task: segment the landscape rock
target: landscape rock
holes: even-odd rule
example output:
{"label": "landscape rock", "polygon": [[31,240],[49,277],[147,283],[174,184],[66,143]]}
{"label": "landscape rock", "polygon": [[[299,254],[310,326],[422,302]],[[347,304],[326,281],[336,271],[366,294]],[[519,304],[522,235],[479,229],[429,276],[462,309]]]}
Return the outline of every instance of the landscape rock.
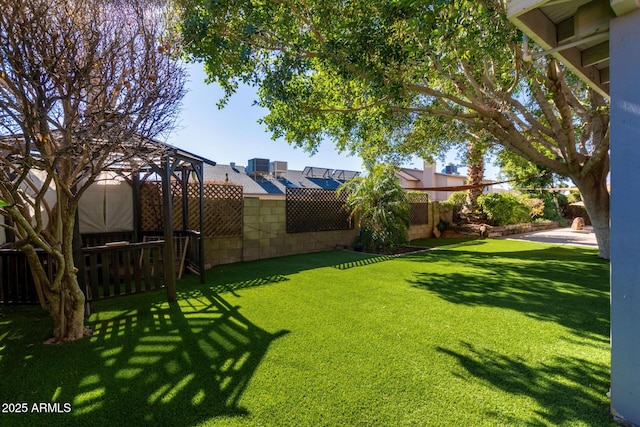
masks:
{"label": "landscape rock", "polygon": [[580,217],[576,217],[573,221],[571,227],[572,230],[583,230],[585,225],[585,221],[584,218]]}

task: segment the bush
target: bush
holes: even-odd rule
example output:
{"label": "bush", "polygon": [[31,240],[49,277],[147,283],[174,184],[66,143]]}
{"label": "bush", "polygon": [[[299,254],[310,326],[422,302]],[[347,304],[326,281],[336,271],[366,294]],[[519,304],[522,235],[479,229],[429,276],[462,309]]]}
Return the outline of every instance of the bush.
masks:
{"label": "bush", "polygon": [[582,201],[581,195],[579,191],[570,191],[569,195],[567,197],[567,202],[568,204],[575,203]]}
{"label": "bush", "polygon": [[553,194],[559,205],[561,209],[566,206],[570,203],[568,197],[562,193],[553,193]]}
{"label": "bush", "polygon": [[560,216],[556,202],[554,194],[550,192],[545,192],[540,196],[544,202],[544,209],[542,215],[542,219],[550,220],[555,221],[559,220]]}
{"label": "bush", "polygon": [[459,191],[451,194],[451,195],[446,201],[440,202],[441,209],[446,210],[460,211],[460,210],[465,202],[467,193],[464,191]]}
{"label": "bush", "polygon": [[529,208],[531,220],[532,219],[543,217],[545,209],[546,204],[542,199],[538,198],[534,198],[525,196],[521,201]]}
{"label": "bush", "polygon": [[478,199],[478,203],[484,214],[491,223],[498,226],[521,223],[527,222],[531,222],[531,215],[529,207],[515,196],[510,194],[494,194],[481,195]]}
{"label": "bush", "polygon": [[467,194],[466,190],[452,193],[450,197],[446,201],[440,202],[440,211],[452,211],[452,218],[454,223],[460,221],[460,214],[463,206],[466,200]]}

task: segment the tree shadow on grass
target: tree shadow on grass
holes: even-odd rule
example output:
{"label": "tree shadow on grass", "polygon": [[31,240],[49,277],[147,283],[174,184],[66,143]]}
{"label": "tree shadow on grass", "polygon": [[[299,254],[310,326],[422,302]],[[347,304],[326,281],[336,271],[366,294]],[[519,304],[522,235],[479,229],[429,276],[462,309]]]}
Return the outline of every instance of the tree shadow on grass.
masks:
{"label": "tree shadow on grass", "polygon": [[[577,335],[608,342],[609,336],[609,298],[608,263],[594,255],[593,251],[577,249],[548,248],[516,252],[497,252],[435,251],[429,253],[429,261],[435,263],[442,262],[447,271],[439,272],[436,263],[433,272],[417,272],[411,282],[415,287],[427,290],[450,302],[463,305],[497,307],[518,311],[537,319],[555,322],[569,328]],[[451,264],[458,266],[451,272]]]}
{"label": "tree shadow on grass", "polygon": [[[233,292],[243,289],[273,284],[289,280],[287,276],[298,273],[302,271],[328,267],[344,270],[386,261],[394,257],[389,256],[363,253],[345,250],[335,250],[330,251],[273,258],[216,266],[206,271],[206,282],[204,286],[214,292]],[[199,278],[194,276],[186,276],[179,284],[179,288],[186,289],[201,289],[203,285],[199,283]]]}
{"label": "tree shadow on grass", "polygon": [[[463,342],[459,350],[438,347],[438,351],[455,359],[464,370],[492,388],[497,388],[512,395],[521,395],[535,399],[543,409],[538,411],[539,419],[523,420],[514,416],[507,421],[507,425],[518,425],[537,426],[575,424],[598,426],[615,425],[610,416],[605,395],[609,382],[609,371],[606,366],[573,356],[554,357],[546,363],[534,366],[528,364],[523,360],[506,356],[495,351],[486,349],[477,349],[471,344]],[[504,413],[487,413],[487,418],[492,419],[505,418]]]}
{"label": "tree shadow on grass", "polygon": [[[30,414],[12,417],[8,425],[123,425],[193,425],[222,417],[247,416],[248,410],[240,405],[241,396],[273,341],[287,333],[283,331],[270,333],[255,325],[215,292],[205,289],[190,291],[171,304],[162,302],[162,292],[155,303],[128,303],[125,299],[120,300],[121,308],[112,312],[105,310],[96,314],[87,324],[96,331],[92,337],[78,342],[38,349],[32,357],[13,360],[11,353],[4,353],[0,367],[19,367],[19,371],[4,372],[5,383],[15,384],[14,389],[0,394],[6,400],[30,402],[69,402],[72,406],[71,414]],[[21,385],[19,378],[6,378],[21,375],[25,379]]]}

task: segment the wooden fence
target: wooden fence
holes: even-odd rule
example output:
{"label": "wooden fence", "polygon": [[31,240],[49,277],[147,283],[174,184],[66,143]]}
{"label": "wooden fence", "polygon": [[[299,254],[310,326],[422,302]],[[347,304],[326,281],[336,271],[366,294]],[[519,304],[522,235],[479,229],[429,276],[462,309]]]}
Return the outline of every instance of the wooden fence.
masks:
{"label": "wooden fence", "polygon": [[[12,249],[0,249],[0,303],[9,304],[23,304],[38,303],[38,298],[33,280],[25,254],[19,251]],[[53,273],[49,267],[52,265],[48,256],[44,253],[39,253],[41,261],[48,271],[51,278]]]}
{"label": "wooden fence", "polygon": [[152,241],[154,242],[132,243],[121,245],[90,247],[81,249],[84,263],[80,270],[84,270],[84,286],[86,299],[90,301],[160,289],[164,286],[163,275],[162,253],[165,241]]}
{"label": "wooden fence", "polygon": [[[88,302],[108,298],[160,289],[164,286],[162,256],[164,241],[129,243],[119,245],[109,245],[81,248],[83,262],[79,267],[78,279]],[[12,249],[2,249],[0,253],[0,304],[20,304],[39,303],[27,258],[22,252]],[[55,273],[50,257],[42,253],[40,258],[48,273],[51,281]]]}
{"label": "wooden fence", "polygon": [[429,223],[429,218],[428,214],[429,208],[429,199],[428,194],[424,193],[409,192],[407,195],[410,205],[410,225],[423,225]]}
{"label": "wooden fence", "polygon": [[[203,230],[199,230],[199,183],[190,183],[184,188],[187,192],[187,206],[188,214],[186,220],[189,229],[200,232],[203,237],[242,236],[243,198],[243,187],[237,185],[206,182],[203,187]],[[161,183],[150,181],[143,184],[141,188],[140,224],[142,232],[162,230],[164,226],[162,216],[162,192]],[[183,187],[177,181],[172,181],[171,189],[172,195],[172,213],[174,229],[183,229],[184,207],[182,203],[182,197]]]}

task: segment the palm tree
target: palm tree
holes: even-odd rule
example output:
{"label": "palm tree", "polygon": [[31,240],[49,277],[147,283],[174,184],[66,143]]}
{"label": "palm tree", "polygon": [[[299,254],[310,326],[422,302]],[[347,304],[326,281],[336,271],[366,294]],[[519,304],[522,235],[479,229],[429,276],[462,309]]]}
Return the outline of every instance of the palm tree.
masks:
{"label": "palm tree", "polygon": [[354,178],[341,186],[339,192],[348,191],[347,205],[351,211],[351,218],[357,218],[359,226],[359,236],[360,242],[365,250],[379,253],[389,253],[396,247],[409,241],[407,231],[410,224],[410,206],[405,193],[395,175],[395,167],[388,165],[374,165],[367,176]]}
{"label": "palm tree", "polygon": [[484,150],[479,148],[471,141],[469,145],[469,151],[468,155],[469,161],[467,169],[467,180],[466,185],[474,186],[468,190],[466,200],[461,213],[469,220],[479,212],[478,201],[478,197],[483,194],[483,187],[480,186],[484,177]]}

